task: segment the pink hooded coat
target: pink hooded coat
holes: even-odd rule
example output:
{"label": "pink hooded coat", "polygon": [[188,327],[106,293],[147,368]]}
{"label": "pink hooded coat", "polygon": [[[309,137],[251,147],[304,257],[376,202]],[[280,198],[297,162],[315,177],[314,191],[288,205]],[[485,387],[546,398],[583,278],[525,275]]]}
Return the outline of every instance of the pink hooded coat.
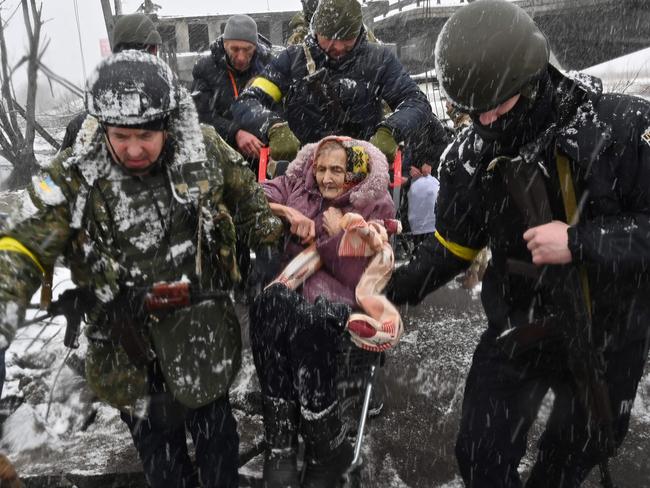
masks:
{"label": "pink hooded coat", "polygon": [[[302,295],[312,303],[320,294],[332,301],[356,306],[355,288],[369,260],[363,257],[338,257],[338,248],[343,232],[331,237],[323,227],[323,213],[330,207],[339,208],[343,214],[353,212],[360,214],[366,221],[374,219],[391,219],[395,217],[395,208],[388,190],[389,179],[388,166],[385,156],[370,143],[363,141],[353,141],[355,145],[362,146],[369,156],[370,164],[370,172],[363,181],[333,200],[327,200],[322,197],[315,180],[313,169],[314,156],[320,144],[328,140],[339,140],[335,135],[313,144],[309,144],[304,147],[289,166],[285,175],[263,183],[263,187],[269,202],[281,204],[296,209],[315,222],[317,249],[324,265],[303,284]],[[296,237],[291,236],[286,240],[283,265],[287,263],[305,248]]]}

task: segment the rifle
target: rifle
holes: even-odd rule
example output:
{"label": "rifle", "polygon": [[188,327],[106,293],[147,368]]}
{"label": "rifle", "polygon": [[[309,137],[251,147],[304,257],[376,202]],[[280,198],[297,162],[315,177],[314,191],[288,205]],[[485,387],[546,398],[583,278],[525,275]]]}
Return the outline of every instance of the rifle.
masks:
{"label": "rifle", "polygon": [[[149,355],[141,337],[136,334],[134,319],[140,310],[153,314],[187,306],[209,299],[229,297],[228,292],[221,290],[202,291],[194,289],[188,282],[159,282],[148,288],[131,288],[126,293],[126,298],[109,307],[112,317],[114,338],[123,344],[130,357]],[[67,347],[75,349],[79,347],[78,339],[81,321],[83,317],[97,306],[97,299],[95,295],[89,288],[82,287],[65,290],[58,299],[50,304],[46,313],[24,323],[23,325],[29,325],[54,316],[63,315],[66,320],[66,329],[64,339],[64,343]]]}
{"label": "rifle", "polygon": [[[575,265],[557,266],[543,266],[541,270],[531,263],[508,259],[508,271],[537,277],[537,283],[550,286],[553,300],[565,310],[570,310],[569,318],[560,331],[534,325],[518,327],[503,334],[498,341],[513,353],[518,348],[525,350],[537,341],[549,339],[562,339],[571,353],[567,355],[569,368],[577,385],[579,398],[588,415],[588,427],[596,439],[603,435],[599,444],[605,459],[600,462],[601,482],[605,488],[614,488],[609,470],[608,458],[615,455],[616,450],[613,427],[613,416],[608,387],[605,378],[605,363],[602,351],[597,348],[594,338],[588,282],[586,269]],[[528,228],[548,223],[553,219],[550,202],[541,170],[534,162],[528,161],[520,156],[513,159],[502,157],[495,159],[488,168],[498,167],[510,195],[524,216]],[[558,154],[556,157],[565,210],[568,223],[575,224],[579,217],[568,159]],[[547,329],[547,337],[539,329]]]}
{"label": "rifle", "polygon": [[304,80],[308,88],[318,100],[320,105],[326,109],[324,111],[330,114],[334,120],[340,120],[344,113],[344,109],[339,95],[332,85],[332,83],[327,81],[328,68],[323,67],[305,76]]}

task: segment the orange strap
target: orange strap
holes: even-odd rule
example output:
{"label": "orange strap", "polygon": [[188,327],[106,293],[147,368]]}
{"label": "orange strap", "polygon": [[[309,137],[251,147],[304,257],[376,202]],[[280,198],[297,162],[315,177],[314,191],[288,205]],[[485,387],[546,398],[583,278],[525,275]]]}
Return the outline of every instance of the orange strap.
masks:
{"label": "orange strap", "polygon": [[232,73],[229,69],[227,71],[232,85],[235,97],[236,100],[239,96],[239,92],[237,87],[236,82]]}
{"label": "orange strap", "polygon": [[390,182],[389,185],[390,188],[401,187],[407,180],[402,177],[402,152],[399,148],[396,152],[393,163],[393,182]]}
{"label": "orange strap", "polygon": [[267,172],[267,168],[269,156],[269,147],[265,146],[260,149],[258,171],[258,182],[261,183],[266,180]]}

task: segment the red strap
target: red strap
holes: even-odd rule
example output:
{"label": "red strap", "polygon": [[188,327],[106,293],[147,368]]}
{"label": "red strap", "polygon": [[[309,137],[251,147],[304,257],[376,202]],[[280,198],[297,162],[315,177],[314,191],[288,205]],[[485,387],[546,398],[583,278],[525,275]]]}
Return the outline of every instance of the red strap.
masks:
{"label": "red strap", "polygon": [[232,73],[228,68],[227,70],[233,89],[234,94],[236,100],[239,96],[239,92],[237,87],[236,82]]}
{"label": "red strap", "polygon": [[267,167],[269,156],[269,147],[265,146],[260,149],[258,171],[258,182],[261,183],[265,181],[267,172]]}
{"label": "red strap", "polygon": [[399,148],[396,152],[393,163],[393,181],[389,183],[390,188],[401,187],[406,181],[406,179],[402,177],[402,153]]}

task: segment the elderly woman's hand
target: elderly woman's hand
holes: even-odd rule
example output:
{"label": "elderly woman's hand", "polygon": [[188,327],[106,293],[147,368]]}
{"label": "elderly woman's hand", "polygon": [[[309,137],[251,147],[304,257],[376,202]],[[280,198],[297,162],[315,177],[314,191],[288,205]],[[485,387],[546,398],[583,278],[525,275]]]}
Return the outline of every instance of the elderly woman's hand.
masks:
{"label": "elderly woman's hand", "polygon": [[288,206],[276,203],[269,203],[272,212],[277,216],[287,221],[290,226],[290,232],[300,238],[303,244],[310,244],[315,238],[315,224],[313,220],[307,217],[297,210]]}
{"label": "elderly woman's hand", "polygon": [[323,214],[323,226],[330,237],[337,234],[342,231],[340,224],[340,222],[343,217],[343,215],[340,209],[333,207],[329,207]]}
{"label": "elderly woman's hand", "polygon": [[315,238],[315,224],[313,220],[307,217],[298,210],[286,207],[288,210],[285,215],[286,219],[290,225],[290,232],[300,238],[302,244],[310,244]]}

